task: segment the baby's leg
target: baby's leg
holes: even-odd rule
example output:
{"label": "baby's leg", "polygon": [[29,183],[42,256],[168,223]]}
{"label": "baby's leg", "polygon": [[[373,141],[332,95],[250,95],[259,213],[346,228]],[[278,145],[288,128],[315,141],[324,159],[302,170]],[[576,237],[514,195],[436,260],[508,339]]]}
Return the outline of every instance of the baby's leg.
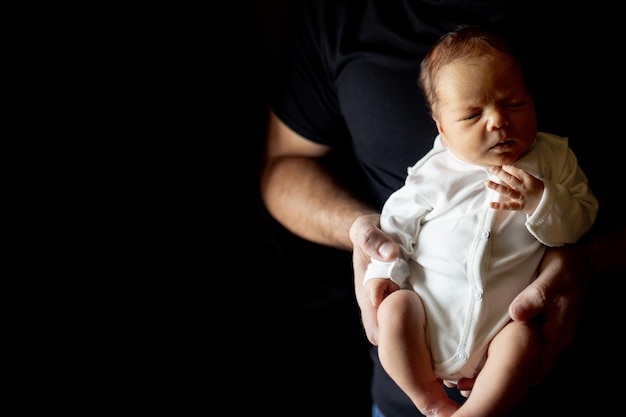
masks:
{"label": "baby's leg", "polygon": [[381,363],[388,374],[410,398],[423,415],[428,416],[449,417],[460,405],[448,398],[441,381],[437,379],[432,368],[430,351],[426,344],[425,313],[421,299],[415,292],[408,290],[399,290],[392,293],[385,298],[379,307],[378,313],[379,331],[378,350]]}
{"label": "baby's leg", "polygon": [[489,346],[487,359],[483,368],[478,375],[470,395],[467,400],[454,416],[458,417],[471,416],[500,416],[513,409],[524,397],[533,381],[533,372],[539,359],[540,351],[540,340],[538,332],[531,324],[520,322],[510,322],[496,335]]}

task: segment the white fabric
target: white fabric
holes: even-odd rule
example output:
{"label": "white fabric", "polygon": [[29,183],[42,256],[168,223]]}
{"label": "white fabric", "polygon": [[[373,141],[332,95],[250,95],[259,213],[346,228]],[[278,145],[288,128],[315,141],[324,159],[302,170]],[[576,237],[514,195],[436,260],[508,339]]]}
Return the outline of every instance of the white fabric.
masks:
{"label": "white fabric", "polygon": [[441,378],[455,380],[461,377],[473,377],[482,366],[489,341],[509,321],[508,308],[512,299],[536,277],[536,269],[547,246],[558,246],[575,241],[592,226],[599,205],[588,187],[587,180],[565,138],[540,132],[530,152],[514,164],[544,181],[545,189],[541,202],[531,217],[517,211],[492,210],[488,202],[499,200],[499,195],[485,186],[488,178],[500,182],[484,168],[469,164],[453,156],[437,136],[433,149],[409,169],[405,185],[390,196],[381,213],[381,227],[399,244],[401,253],[397,261],[388,263],[372,260],[364,280],[379,277],[390,278],[404,288],[412,288],[421,296],[426,310],[428,335],[436,374]]}

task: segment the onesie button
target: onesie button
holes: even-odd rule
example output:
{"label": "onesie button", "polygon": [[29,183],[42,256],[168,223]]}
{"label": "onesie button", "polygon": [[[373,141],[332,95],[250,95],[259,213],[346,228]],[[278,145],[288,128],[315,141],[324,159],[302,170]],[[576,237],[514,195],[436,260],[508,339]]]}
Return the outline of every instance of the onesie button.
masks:
{"label": "onesie button", "polygon": [[489,238],[490,232],[487,230],[482,230],[480,233],[480,238],[484,240]]}
{"label": "onesie button", "polygon": [[457,355],[459,359],[463,361],[467,361],[468,357],[468,354],[464,351],[459,351]]}
{"label": "onesie button", "polygon": [[472,297],[476,300],[478,300],[482,299],[483,294],[482,291],[478,290],[473,290],[472,295]]}

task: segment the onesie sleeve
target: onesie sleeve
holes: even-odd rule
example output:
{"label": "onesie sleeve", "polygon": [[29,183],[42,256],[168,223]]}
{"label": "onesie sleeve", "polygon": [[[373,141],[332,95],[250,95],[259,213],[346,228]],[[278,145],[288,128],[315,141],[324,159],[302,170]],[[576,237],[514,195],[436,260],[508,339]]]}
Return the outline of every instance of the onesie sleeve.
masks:
{"label": "onesie sleeve", "polygon": [[[586,175],[579,166],[575,154],[567,147],[559,152],[554,152],[553,159],[550,163],[557,168],[546,172],[550,174],[542,178],[544,185],[544,192],[539,205],[533,214],[527,218],[526,227],[543,244],[554,247],[576,242],[581,237],[590,229],[595,220],[599,206],[598,201],[590,189]],[[545,152],[545,154],[550,155],[550,152]]]}
{"label": "onesie sleeve", "polygon": [[388,262],[380,261],[373,258],[369,264],[364,277],[364,283],[373,278],[387,278],[393,281],[401,287],[402,287],[410,273],[410,269],[408,263],[400,257],[397,257],[394,261]]}
{"label": "onesie sleeve", "polygon": [[398,258],[391,262],[382,262],[373,259],[366,272],[364,280],[385,277],[391,279],[401,287],[411,272],[408,263],[416,249],[417,240],[423,219],[432,209],[426,201],[419,196],[417,182],[412,182],[413,177],[409,175],[404,186],[390,195],[383,207],[380,221],[382,230],[386,232],[400,248]]}

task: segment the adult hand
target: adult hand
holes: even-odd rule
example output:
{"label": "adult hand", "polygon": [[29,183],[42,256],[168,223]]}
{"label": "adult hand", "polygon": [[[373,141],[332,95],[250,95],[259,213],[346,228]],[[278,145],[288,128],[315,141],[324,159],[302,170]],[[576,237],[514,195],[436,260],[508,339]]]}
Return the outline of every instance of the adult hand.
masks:
{"label": "adult hand", "polygon": [[349,235],[353,245],[353,263],[356,299],[361,311],[361,317],[364,329],[368,339],[373,345],[377,345],[378,332],[377,311],[377,307],[374,307],[367,296],[363,284],[363,278],[368,265],[372,257],[382,261],[391,261],[397,257],[398,253],[398,247],[388,235],[380,229],[380,214],[368,214],[357,218],[351,226]]}
{"label": "adult hand", "polygon": [[536,384],[544,379],[560,356],[573,340],[580,315],[583,307],[587,284],[587,280],[591,273],[588,266],[585,262],[585,254],[577,245],[568,247],[551,248],[547,250],[540,265],[538,278],[514,299],[509,308],[509,313],[513,320],[522,321],[534,320],[538,323],[544,342],[544,349],[535,379]]}
{"label": "adult hand", "polygon": [[[535,374],[535,382],[539,383],[547,376],[559,357],[573,340],[577,323],[583,308],[587,279],[590,273],[582,250],[575,246],[568,247],[552,248],[547,250],[542,260],[538,277],[514,299],[509,308],[509,313],[513,320],[524,321],[533,320],[537,321],[544,342],[543,353],[540,357],[540,363]],[[469,396],[476,379],[461,378],[458,382],[458,388],[465,397]],[[454,384],[445,384],[450,387]]]}

